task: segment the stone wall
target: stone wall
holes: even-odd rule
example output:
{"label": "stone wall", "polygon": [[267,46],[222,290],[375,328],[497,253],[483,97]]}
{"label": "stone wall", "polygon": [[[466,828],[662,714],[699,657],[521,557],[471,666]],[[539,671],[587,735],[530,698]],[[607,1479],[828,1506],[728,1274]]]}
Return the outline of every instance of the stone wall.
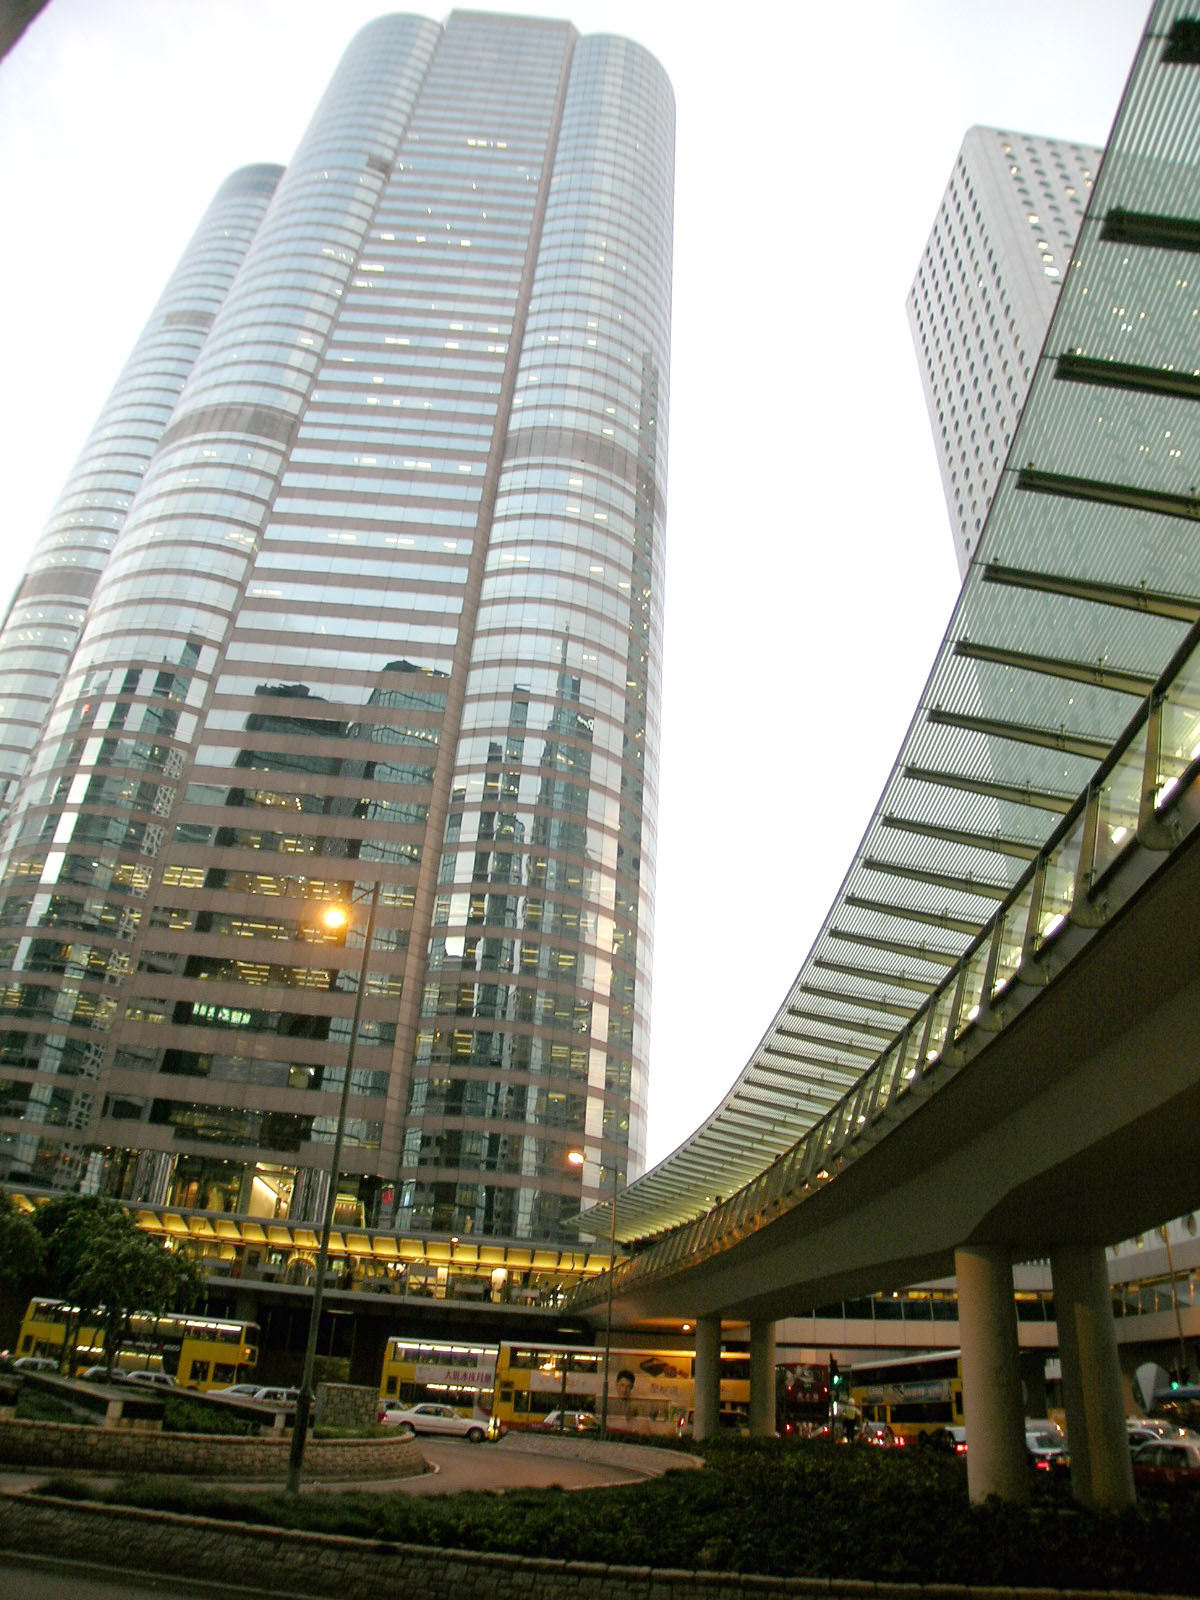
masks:
{"label": "stone wall", "polygon": [[[433,1549],[332,1535],[301,1533],[160,1513],[33,1497],[0,1495],[0,1548],[31,1553],[118,1551],[125,1571],[177,1573],[233,1585],[240,1593],[263,1589],[348,1600],[380,1600],[380,1595],[401,1594],[408,1600],[518,1600],[526,1596],[544,1600],[739,1600],[829,1596],[844,1600],[921,1600],[922,1586],[774,1578],[628,1567]],[[971,1596],[971,1590],[938,1584],[936,1600]],[[980,1600],[997,1600],[997,1590],[979,1591]]]}
{"label": "stone wall", "polygon": [[[191,1477],[242,1481],[275,1480],[282,1483],[286,1477],[290,1440],[285,1437],[251,1437],[113,1430],[97,1426],[0,1419],[0,1463],[61,1471],[185,1474]],[[304,1477],[352,1481],[400,1478],[425,1472],[425,1463],[416,1439],[387,1436],[379,1439],[309,1440],[305,1450]]]}
{"label": "stone wall", "polygon": [[367,1386],[323,1382],[316,1386],[315,1419],[318,1424],[334,1427],[359,1428],[370,1426],[376,1422],[379,1400],[378,1389]]}

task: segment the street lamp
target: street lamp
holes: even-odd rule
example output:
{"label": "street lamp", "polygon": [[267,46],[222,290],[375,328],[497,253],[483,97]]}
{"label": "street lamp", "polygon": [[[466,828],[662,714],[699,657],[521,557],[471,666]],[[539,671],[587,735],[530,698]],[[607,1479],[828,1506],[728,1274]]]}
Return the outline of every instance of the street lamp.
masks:
{"label": "street lamp", "polygon": [[[350,1086],[367,979],[367,969],[381,884],[377,878],[372,888],[361,956],[350,1033],[331,1156],[329,1181],[318,1251],[309,1329],[291,1442],[286,1489],[288,1493],[298,1493],[313,1401],[313,1382],[317,1343],[329,1257],[329,1243],[335,1209]],[[322,915],[322,923],[330,933],[348,929],[350,916],[346,906],[330,905]]]}
{"label": "street lamp", "polygon": [[[601,1437],[607,1437],[608,1422],[609,1377],[611,1352],[614,1287],[616,1208],[616,1200],[619,1181],[619,1168],[614,1157],[612,1175],[612,1190],[610,1200],[610,1250],[607,1280],[606,1315],[600,1411],[600,1425]],[[573,1150],[568,1153],[568,1161],[574,1166],[583,1166],[584,1156],[580,1151]]]}

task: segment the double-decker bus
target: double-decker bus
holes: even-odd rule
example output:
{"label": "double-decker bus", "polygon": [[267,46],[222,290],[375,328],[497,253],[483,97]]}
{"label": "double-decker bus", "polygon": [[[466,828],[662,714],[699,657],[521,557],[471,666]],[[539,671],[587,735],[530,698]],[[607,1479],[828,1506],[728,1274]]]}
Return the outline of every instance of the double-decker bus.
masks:
{"label": "double-decker bus", "polygon": [[776,1367],[777,1429],[785,1437],[805,1437],[827,1430],[830,1419],[829,1368],[824,1365],[801,1363],[784,1363]]}
{"label": "double-decker bus", "polygon": [[[508,1430],[538,1429],[549,1414],[558,1410],[599,1414],[604,1361],[603,1348],[511,1341],[489,1346],[429,1340],[401,1335],[389,1338],[381,1370],[380,1395],[412,1405],[428,1400],[451,1405],[462,1415],[496,1422]],[[693,1351],[614,1348],[609,1353],[608,1425],[611,1432],[672,1437],[688,1426],[693,1402]],[[748,1420],[749,1402],[748,1354],[728,1351],[721,1356],[720,1403],[723,1418]]]}
{"label": "double-decker bus", "polygon": [[[203,1316],[132,1312],[115,1364],[118,1371],[161,1371],[173,1376],[181,1387],[205,1390],[251,1379],[258,1361],[259,1327],[252,1322]],[[67,1368],[73,1373],[104,1361],[104,1330],[83,1319],[89,1314],[63,1300],[36,1298],[29,1302],[19,1333],[17,1354],[59,1358],[69,1328],[74,1347]]]}
{"label": "double-decker bus", "polygon": [[[551,1411],[583,1411],[600,1417],[605,1354],[602,1348],[532,1343],[505,1342],[500,1345],[496,1376],[494,1415],[508,1429],[537,1429]],[[615,1348],[609,1351],[607,1422],[611,1433],[672,1437],[686,1429],[693,1404],[694,1355],[692,1351]],[[748,1355],[729,1351],[721,1356],[720,1407],[731,1418],[748,1418],[749,1400]]]}
{"label": "double-decker bus", "polygon": [[408,1406],[425,1401],[436,1401],[453,1406],[460,1414],[482,1420],[491,1418],[499,1350],[497,1346],[475,1345],[393,1336],[388,1339],[383,1362],[380,1386],[381,1397],[398,1399]]}
{"label": "double-decker bus", "polygon": [[887,1423],[897,1437],[911,1443],[921,1434],[964,1425],[961,1353],[957,1349],[872,1362],[857,1362],[852,1366],[849,1381],[850,1398],[865,1422]]}

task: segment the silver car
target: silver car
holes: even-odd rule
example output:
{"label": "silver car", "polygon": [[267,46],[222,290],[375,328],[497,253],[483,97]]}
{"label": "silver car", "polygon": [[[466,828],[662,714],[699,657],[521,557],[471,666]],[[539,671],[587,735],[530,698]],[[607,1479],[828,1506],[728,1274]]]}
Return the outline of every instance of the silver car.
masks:
{"label": "silver car", "polygon": [[483,1442],[490,1432],[488,1424],[473,1417],[462,1416],[448,1405],[427,1402],[404,1408],[397,1401],[383,1401],[378,1416],[379,1423],[396,1426],[413,1434],[463,1437],[474,1443]]}

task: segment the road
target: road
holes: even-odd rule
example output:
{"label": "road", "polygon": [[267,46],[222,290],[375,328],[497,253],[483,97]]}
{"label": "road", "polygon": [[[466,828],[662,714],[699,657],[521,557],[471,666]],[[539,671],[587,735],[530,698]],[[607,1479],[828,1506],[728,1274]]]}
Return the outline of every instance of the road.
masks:
{"label": "road", "polygon": [[607,1462],[586,1460],[587,1441],[581,1442],[580,1455],[555,1456],[522,1449],[516,1439],[497,1445],[473,1445],[461,1440],[425,1438],[420,1441],[422,1453],[434,1471],[423,1476],[404,1480],[388,1486],[404,1493],[448,1493],[463,1490],[497,1490],[555,1486],[571,1489],[644,1481],[648,1473]]}
{"label": "road", "polygon": [[[281,1591],[249,1590],[239,1587],[139,1574],[125,1576],[80,1563],[63,1562],[52,1558],[24,1558],[4,1552],[0,1557],[0,1600],[277,1600],[286,1599]],[[294,1595],[289,1591],[286,1600],[294,1600]]]}

